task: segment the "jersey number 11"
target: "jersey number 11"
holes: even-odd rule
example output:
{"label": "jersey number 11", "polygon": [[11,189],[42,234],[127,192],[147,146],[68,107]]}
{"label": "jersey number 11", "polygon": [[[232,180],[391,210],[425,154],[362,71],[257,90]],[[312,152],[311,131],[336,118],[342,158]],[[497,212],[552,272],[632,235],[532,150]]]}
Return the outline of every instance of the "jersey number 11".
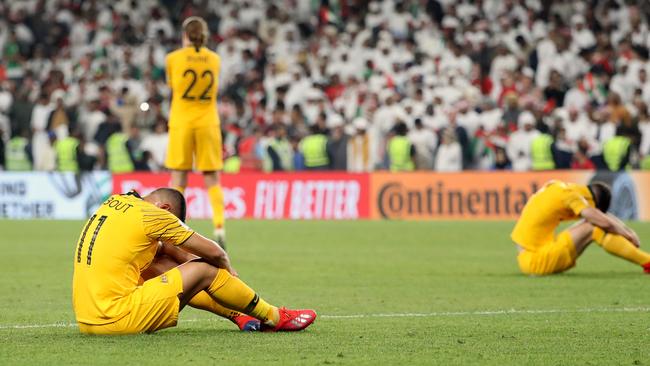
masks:
{"label": "jersey number 11", "polygon": [[[97,224],[95,228],[87,250],[86,262],[87,266],[91,264],[92,255],[93,247],[102,226],[107,219],[107,215],[101,215],[97,221]],[[77,263],[81,263],[81,255],[87,233],[90,227],[93,223],[97,216],[98,215],[93,215],[88,221],[84,229],[78,244],[77,249]]]}

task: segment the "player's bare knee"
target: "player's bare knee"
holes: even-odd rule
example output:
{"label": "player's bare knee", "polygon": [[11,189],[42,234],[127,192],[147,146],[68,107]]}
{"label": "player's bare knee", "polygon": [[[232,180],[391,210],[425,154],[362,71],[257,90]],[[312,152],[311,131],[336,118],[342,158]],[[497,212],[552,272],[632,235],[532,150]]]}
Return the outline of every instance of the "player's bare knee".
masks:
{"label": "player's bare knee", "polygon": [[206,187],[210,187],[221,184],[220,183],[220,175],[218,171],[203,171],[204,181]]}

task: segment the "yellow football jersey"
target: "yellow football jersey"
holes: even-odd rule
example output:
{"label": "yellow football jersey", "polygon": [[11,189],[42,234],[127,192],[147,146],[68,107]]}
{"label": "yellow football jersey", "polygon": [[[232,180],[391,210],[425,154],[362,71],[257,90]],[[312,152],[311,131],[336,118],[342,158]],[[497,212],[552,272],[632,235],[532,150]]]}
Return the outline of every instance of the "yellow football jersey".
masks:
{"label": "yellow football jersey", "polygon": [[220,68],[220,58],[218,54],[204,47],[200,48],[198,53],[194,47],[185,47],[169,53],[166,59],[166,66],[167,84],[172,90],[172,98],[169,122],[169,127],[184,127],[191,128],[218,125],[219,120],[216,101],[217,97]]}
{"label": "yellow football jersey", "polygon": [[595,207],[593,198],[587,186],[553,180],[548,182],[528,200],[511,234],[511,238],[514,242],[527,249],[532,250],[553,241],[555,230],[562,221],[579,219],[581,211],[588,207]]}
{"label": "yellow football jersey", "polygon": [[97,325],[115,322],[130,312],[130,295],[137,287],[141,272],[149,266],[155,256],[159,241],[175,245],[183,243],[194,233],[174,215],[151,204],[132,194],[110,196],[86,223],[77,242],[74,255],[73,296],[73,306],[78,322]]}

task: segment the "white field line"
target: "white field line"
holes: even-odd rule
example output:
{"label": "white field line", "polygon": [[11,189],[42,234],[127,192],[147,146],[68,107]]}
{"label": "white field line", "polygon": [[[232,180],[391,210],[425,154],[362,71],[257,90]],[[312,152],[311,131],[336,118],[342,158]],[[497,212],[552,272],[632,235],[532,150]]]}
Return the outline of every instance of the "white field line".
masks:
{"label": "white field line", "polygon": [[[350,319],[373,318],[407,318],[430,317],[451,317],[474,316],[524,315],[553,314],[572,314],[595,313],[633,313],[650,312],[650,307],[624,307],[622,308],[587,308],[565,309],[512,309],[473,311],[443,312],[417,313],[381,313],[361,314],[339,315],[319,315],[318,319]],[[62,323],[38,324],[0,324],[0,330],[12,329],[64,328],[77,327],[76,323]],[[221,318],[196,318],[192,319],[180,319],[179,323],[196,322],[211,322],[217,320],[221,320]]]}

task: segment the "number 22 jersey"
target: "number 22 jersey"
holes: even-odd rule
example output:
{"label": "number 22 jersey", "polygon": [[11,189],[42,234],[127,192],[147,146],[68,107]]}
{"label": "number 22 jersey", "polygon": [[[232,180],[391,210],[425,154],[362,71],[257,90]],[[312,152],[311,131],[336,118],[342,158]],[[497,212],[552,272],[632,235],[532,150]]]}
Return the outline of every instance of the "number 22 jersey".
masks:
{"label": "number 22 jersey", "polygon": [[168,54],[166,60],[166,71],[167,83],[172,91],[172,97],[169,124],[169,128],[193,128],[219,125],[219,120],[216,101],[217,97],[220,67],[220,57],[214,52],[205,47],[201,47],[197,53],[195,47],[184,47]]}
{"label": "number 22 jersey", "polygon": [[159,241],[175,245],[183,244],[193,233],[187,226],[171,213],[143,200],[134,194],[110,196],[88,220],[83,228],[74,251],[73,306],[78,322],[97,325],[115,322],[130,312],[130,295],[137,287],[141,272],[149,266],[155,256]]}

